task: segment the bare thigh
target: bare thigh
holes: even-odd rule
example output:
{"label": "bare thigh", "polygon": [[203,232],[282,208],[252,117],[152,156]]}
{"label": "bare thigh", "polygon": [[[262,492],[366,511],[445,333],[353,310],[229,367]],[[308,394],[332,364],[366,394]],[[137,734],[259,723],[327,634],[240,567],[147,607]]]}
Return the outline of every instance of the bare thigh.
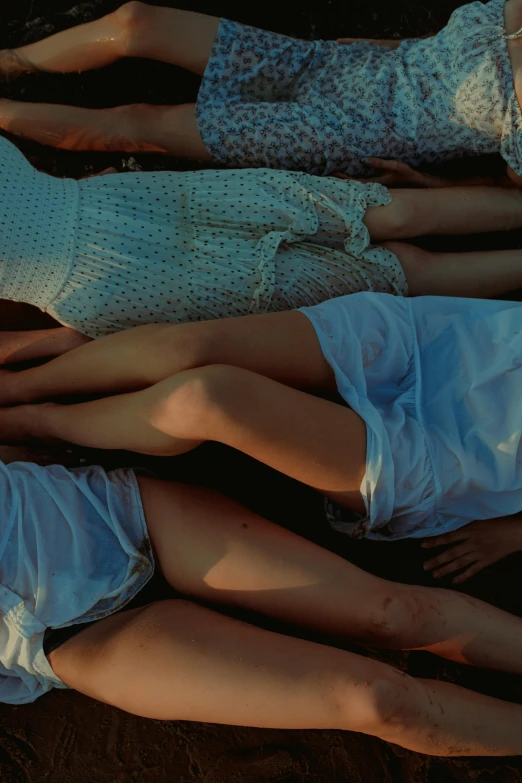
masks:
{"label": "bare thigh", "polygon": [[183,371],[214,364],[223,364],[246,369],[293,386],[330,390],[336,389],[334,373],[323,355],[314,327],[304,314],[294,311],[174,325],[156,324],[120,331],[72,350],[41,366],[4,376],[0,392],[0,404],[4,405],[82,393],[123,392],[146,388]]}
{"label": "bare thigh", "polygon": [[[55,674],[69,686],[91,697],[137,715],[153,718],[281,728],[332,727],[359,728],[371,723],[371,706],[364,686],[388,667],[342,651],[259,629],[188,602],[170,600],[115,615],[97,622],[68,641],[48,656]],[[339,700],[344,698],[346,690],[353,696],[351,713],[339,713]]]}
{"label": "bare thigh", "polygon": [[157,559],[168,582],[181,593],[198,599],[247,608],[303,627],[364,641],[383,639],[392,629],[396,607],[408,606],[409,588],[390,583],[365,572],[331,552],[263,518],[225,496],[205,488],[164,481],[142,476],[138,478],[147,525]]}
{"label": "bare thigh", "polygon": [[265,631],[183,601],[166,601],[104,619],[78,634],[48,656],[51,666],[63,682],[82,693],[135,714],[158,719],[174,719],[277,728],[337,728],[372,734],[412,750],[438,755],[510,755],[522,753],[520,734],[521,706],[483,696],[449,684],[416,680],[384,664],[340,650]]}

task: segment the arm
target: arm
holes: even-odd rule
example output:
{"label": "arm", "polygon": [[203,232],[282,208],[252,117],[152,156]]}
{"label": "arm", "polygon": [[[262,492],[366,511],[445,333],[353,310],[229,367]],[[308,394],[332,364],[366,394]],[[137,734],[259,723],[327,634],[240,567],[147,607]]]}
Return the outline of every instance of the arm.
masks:
{"label": "arm", "polygon": [[46,329],[21,331],[8,331],[0,332],[0,364],[10,364],[57,356],[90,341],[90,338],[74,330],[64,327]]}
{"label": "arm", "polygon": [[489,565],[517,551],[522,551],[522,513],[514,516],[477,521],[453,532],[427,540],[421,545],[427,549],[449,546],[445,551],[425,563],[424,569],[430,571],[436,579],[457,572],[461,572],[451,580],[456,584],[460,584]]}

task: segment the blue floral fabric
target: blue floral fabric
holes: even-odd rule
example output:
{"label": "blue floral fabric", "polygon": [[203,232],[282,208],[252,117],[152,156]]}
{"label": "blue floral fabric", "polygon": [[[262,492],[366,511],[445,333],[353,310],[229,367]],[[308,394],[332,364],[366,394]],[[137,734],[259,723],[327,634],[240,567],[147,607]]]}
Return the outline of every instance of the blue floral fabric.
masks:
{"label": "blue floral fabric", "polygon": [[271,167],[325,175],[340,170],[354,176],[364,176],[371,172],[362,160],[367,156],[400,159],[414,166],[424,163],[436,163],[462,156],[500,153],[517,173],[522,173],[521,131],[522,117],[515,91],[504,26],[504,0],[492,0],[488,3],[474,2],[457,9],[442,32],[426,40],[406,40],[395,50],[366,42],[344,45],[331,41],[302,41],[222,19],[197,100],[197,119],[202,138],[217,163],[233,167]]}

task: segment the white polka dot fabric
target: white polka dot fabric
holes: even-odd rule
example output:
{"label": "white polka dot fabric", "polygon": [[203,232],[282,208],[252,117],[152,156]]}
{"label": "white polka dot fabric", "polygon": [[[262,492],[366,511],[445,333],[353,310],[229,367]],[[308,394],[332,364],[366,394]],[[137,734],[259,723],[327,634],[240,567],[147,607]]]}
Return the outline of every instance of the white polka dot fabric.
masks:
{"label": "white polka dot fabric", "polygon": [[277,171],[249,170],[239,171],[168,172],[115,175],[80,181],[79,215],[74,263],[64,288],[48,310],[58,320],[94,338],[120,329],[152,322],[181,322],[290,309],[364,289],[405,295],[407,288],[402,268],[391,251],[372,246],[363,218],[368,206],[387,204],[392,198],[384,187]]}
{"label": "white polka dot fabric", "polygon": [[31,166],[19,150],[7,140],[0,136],[0,297],[14,301],[25,301],[45,310],[59,292],[69,271],[74,255],[74,243],[78,212],[78,183],[73,180],[61,180],[39,172]]}
{"label": "white polka dot fabric", "polygon": [[388,204],[392,197],[384,187],[317,177],[304,174],[264,170],[142,173],[95,177],[84,181],[61,180],[37,172],[11,143],[0,137],[0,298],[29,302],[52,314],[57,320],[94,338],[128,327],[153,322],[182,322],[296,308],[359,290],[406,294],[406,280],[396,257],[384,248],[372,247],[363,219],[368,207]]}

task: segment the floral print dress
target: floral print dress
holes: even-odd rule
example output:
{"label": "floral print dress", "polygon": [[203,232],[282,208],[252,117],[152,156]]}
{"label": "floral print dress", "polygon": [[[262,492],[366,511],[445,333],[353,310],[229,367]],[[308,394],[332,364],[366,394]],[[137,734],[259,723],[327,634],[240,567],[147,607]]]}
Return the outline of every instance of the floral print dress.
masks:
{"label": "floral print dress", "polygon": [[500,153],[517,174],[522,174],[522,115],[515,91],[507,43],[508,37],[504,28],[504,0],[492,0],[485,4],[475,1],[456,10],[443,30],[428,40],[406,40],[395,50],[364,41],[345,46],[332,41],[303,41],[222,20],[211,57],[202,82],[197,105],[197,119],[202,138],[217,163],[233,167],[268,167],[324,174],[342,171],[354,176],[367,176],[370,170],[363,160],[367,156],[399,159],[413,165],[436,163],[462,156]]}

